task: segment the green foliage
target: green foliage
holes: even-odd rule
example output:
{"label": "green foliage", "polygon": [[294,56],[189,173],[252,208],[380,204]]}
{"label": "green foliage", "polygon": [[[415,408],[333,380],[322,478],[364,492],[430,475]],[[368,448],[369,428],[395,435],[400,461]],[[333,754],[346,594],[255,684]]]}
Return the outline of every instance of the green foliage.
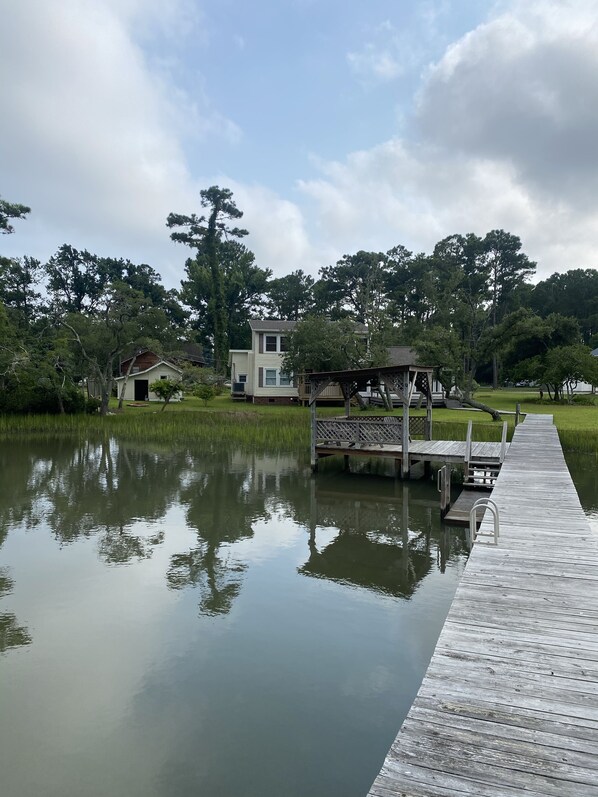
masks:
{"label": "green foliage", "polygon": [[287,337],[287,351],[283,358],[282,367],[285,372],[291,374],[299,374],[309,371],[328,371],[359,367],[363,364],[366,356],[365,339],[356,333],[355,324],[348,319],[333,322],[321,316],[307,316],[304,320],[300,321],[295,328]]}
{"label": "green foliage", "polygon": [[0,233],[5,234],[9,234],[14,232],[14,228],[10,222],[11,219],[24,219],[31,209],[23,204],[9,202],[0,197]]}
{"label": "green foliage", "polygon": [[188,284],[183,284],[183,292],[187,294],[187,301],[193,292],[199,297],[206,297],[206,306],[214,355],[214,366],[217,372],[223,373],[226,366],[229,345],[228,336],[229,313],[227,307],[222,263],[223,255],[223,238],[242,238],[248,234],[247,230],[228,226],[228,221],[241,218],[243,214],[236,206],[232,198],[232,192],[228,189],[213,186],[200,192],[201,206],[209,209],[208,215],[197,216],[193,213],[189,216],[176,213],[169,214],[166,224],[170,228],[179,228],[171,234],[171,239],[197,250],[196,269],[191,261],[187,262]]}
{"label": "green foliage", "polygon": [[300,269],[288,275],[270,281],[267,287],[268,300],[267,304],[269,315],[276,319],[299,321],[313,306],[314,302],[313,289],[315,280]]}
{"label": "green foliage", "polygon": [[169,403],[181,390],[181,385],[179,380],[163,379],[159,379],[149,384],[149,390],[159,397],[163,402],[162,410],[163,412]]}
{"label": "green foliage", "polygon": [[198,385],[193,391],[194,395],[201,399],[204,405],[207,406],[209,402],[213,400],[216,395],[216,390],[214,386],[210,384],[203,383]]}

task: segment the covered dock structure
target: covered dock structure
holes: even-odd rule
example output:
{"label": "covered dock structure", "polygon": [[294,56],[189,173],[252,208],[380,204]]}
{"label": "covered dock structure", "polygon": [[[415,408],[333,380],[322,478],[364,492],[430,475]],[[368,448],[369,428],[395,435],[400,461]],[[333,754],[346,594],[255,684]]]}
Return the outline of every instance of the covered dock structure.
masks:
{"label": "covered dock structure", "polygon": [[[461,464],[465,466],[466,477],[482,470],[492,469],[494,477],[500,468],[507,449],[505,424],[501,442],[472,442],[470,423],[466,441],[433,440],[433,409],[432,382],[434,367],[408,363],[400,365],[311,373],[306,376],[310,386],[311,430],[311,467],[316,472],[320,458],[337,455],[343,455],[347,467],[351,456],[394,458],[396,470],[402,478],[409,478],[412,464],[416,462],[423,462],[426,471],[432,462]],[[351,400],[369,388],[399,397],[402,415],[351,415]],[[339,386],[345,402],[345,416],[320,418],[316,415],[318,398],[332,383]],[[410,416],[410,403],[417,390],[426,409],[426,415]]]}

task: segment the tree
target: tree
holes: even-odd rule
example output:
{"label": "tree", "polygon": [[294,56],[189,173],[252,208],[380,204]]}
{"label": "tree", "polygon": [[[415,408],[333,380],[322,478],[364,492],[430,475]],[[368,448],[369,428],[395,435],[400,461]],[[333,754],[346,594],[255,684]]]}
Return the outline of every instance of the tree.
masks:
{"label": "tree", "polygon": [[385,264],[385,256],[381,253],[361,251],[353,255],[345,255],[333,266],[328,266],[320,269],[320,278],[315,289],[319,310],[334,319],[350,317],[356,321],[370,326],[377,321],[385,304],[384,284]]}
{"label": "tree", "polygon": [[212,340],[214,355],[214,366],[218,372],[222,372],[226,364],[228,352],[227,329],[227,317],[221,261],[221,247],[223,238],[242,238],[248,234],[247,230],[227,226],[227,221],[241,218],[243,214],[236,206],[232,199],[232,193],[229,189],[213,186],[200,192],[201,206],[210,210],[207,216],[185,215],[172,212],[167,218],[167,227],[179,229],[171,234],[171,239],[197,250],[197,262],[205,265],[210,275],[208,310],[212,326]]}
{"label": "tree", "polygon": [[297,321],[304,315],[313,308],[314,302],[313,290],[314,284],[314,278],[299,269],[285,276],[270,281],[267,287],[268,300],[267,305],[270,317],[282,320],[290,320]]}
{"label": "tree", "polygon": [[535,285],[529,298],[529,307],[540,316],[545,317],[553,313],[557,313],[574,318],[578,321],[584,343],[595,346],[594,336],[598,334],[598,270],[592,268],[580,269],[570,269],[563,273],[556,273]]}
{"label": "tree", "polygon": [[[554,313],[542,319],[527,308],[521,308],[507,316],[497,328],[494,335],[495,343],[503,355],[508,375],[515,380],[533,380],[546,384],[550,397],[557,401],[561,396],[567,379],[558,375],[562,373],[563,357],[568,353],[572,356],[580,342],[580,329],[575,319]],[[560,350],[556,355],[549,354],[554,350]],[[574,361],[580,360],[576,354]]]}
{"label": "tree", "polygon": [[180,392],[181,388],[180,382],[177,380],[165,379],[160,379],[153,382],[149,385],[149,390],[154,393],[164,402],[161,411],[164,411],[169,402]]}
{"label": "tree", "polygon": [[90,378],[97,386],[100,397],[100,415],[106,415],[109,401],[112,390],[115,367],[124,352],[129,350],[141,340],[152,337],[156,327],[157,319],[165,320],[163,312],[158,308],[153,308],[150,301],[140,293],[121,283],[115,283],[106,290],[102,303],[97,306],[93,314],[57,312],[56,321],[67,330],[69,338],[82,360],[81,372]]}
{"label": "tree", "polygon": [[[509,312],[515,309],[514,304],[517,289],[521,287],[526,279],[534,274],[536,266],[521,250],[522,244],[518,237],[502,230],[493,230],[484,237],[483,244],[486,253],[489,270],[489,281],[491,308],[491,326],[495,328]],[[498,388],[498,355],[495,349],[492,353],[493,377],[493,388]]]}
{"label": "tree", "polygon": [[34,258],[28,257],[8,259],[0,257],[0,299],[14,318],[18,326],[24,330],[28,329],[38,316],[41,304],[41,295],[36,289],[40,282],[42,269],[39,261]]}
{"label": "tree", "polygon": [[348,319],[337,321],[331,321],[321,316],[306,316],[287,336],[287,350],[283,358],[282,367],[285,372],[291,374],[300,374],[309,371],[327,371],[361,367],[366,356],[365,340],[356,335],[355,324]]}
{"label": "tree", "polygon": [[211,401],[215,397],[216,393],[214,386],[209,384],[204,383],[198,385],[194,388],[193,392],[199,399],[203,401],[205,407]]}
{"label": "tree", "polygon": [[30,213],[31,209],[23,204],[15,203],[11,203],[5,200],[0,197],[0,233],[5,234],[10,234],[14,232],[14,228],[10,222],[11,219],[24,219],[26,215]]}

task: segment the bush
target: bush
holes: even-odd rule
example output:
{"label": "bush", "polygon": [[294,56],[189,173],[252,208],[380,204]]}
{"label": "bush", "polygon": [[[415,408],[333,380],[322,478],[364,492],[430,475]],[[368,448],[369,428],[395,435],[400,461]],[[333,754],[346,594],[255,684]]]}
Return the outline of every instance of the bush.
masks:
{"label": "bush", "polygon": [[216,394],[216,390],[213,385],[205,384],[200,384],[194,389],[194,393],[198,398],[202,400],[205,407],[214,398]]}

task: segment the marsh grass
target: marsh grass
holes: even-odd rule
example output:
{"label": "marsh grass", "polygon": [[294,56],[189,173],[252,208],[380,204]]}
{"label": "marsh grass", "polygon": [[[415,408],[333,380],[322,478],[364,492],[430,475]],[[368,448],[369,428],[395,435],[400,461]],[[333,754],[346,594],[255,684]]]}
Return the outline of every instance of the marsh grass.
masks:
{"label": "marsh grass", "polygon": [[[112,437],[131,442],[144,440],[169,444],[192,442],[235,444],[243,448],[269,448],[289,450],[309,446],[310,425],[308,408],[294,406],[255,405],[242,403],[234,404],[227,394],[218,397],[206,407],[197,399],[188,399],[161,412],[160,405],[152,404],[146,407],[126,407],[124,412],[103,417],[86,415],[66,416],[48,415],[0,416],[0,439],[12,439],[23,436],[50,437],[69,435],[82,439],[104,439]],[[564,450],[591,453],[598,453],[598,406],[584,405],[562,405],[547,401],[539,402],[538,391],[492,390],[479,390],[476,397],[500,410],[514,411],[516,403],[520,403],[523,412],[545,412],[553,415]],[[495,422],[485,413],[463,410],[433,409],[433,438],[439,439],[465,440],[468,419],[473,421],[473,439],[479,441],[501,441],[502,424]],[[341,407],[318,407],[318,415],[342,415]],[[508,425],[508,440],[512,438],[515,417],[504,415]],[[425,411],[412,411],[412,415],[425,414]],[[371,412],[382,414],[379,408]]]}

